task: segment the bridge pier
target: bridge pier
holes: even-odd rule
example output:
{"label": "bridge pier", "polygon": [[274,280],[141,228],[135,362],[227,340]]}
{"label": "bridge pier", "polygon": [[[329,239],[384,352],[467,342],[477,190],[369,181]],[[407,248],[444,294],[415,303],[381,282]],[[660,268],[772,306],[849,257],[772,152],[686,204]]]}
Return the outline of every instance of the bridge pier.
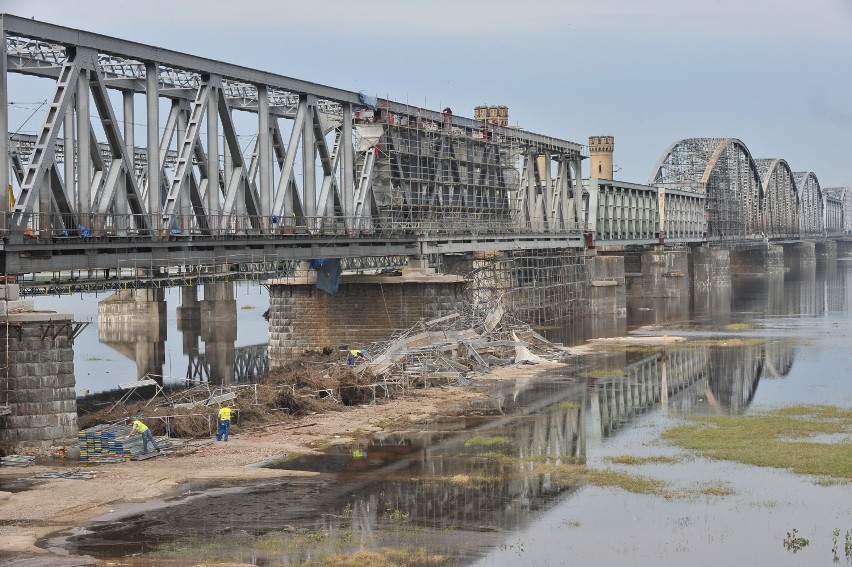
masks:
{"label": "bridge pier", "polygon": [[806,241],[801,242],[789,243],[783,243],[784,257],[784,268],[787,273],[797,273],[810,267],[815,265],[816,261],[815,246],[815,242]]}
{"label": "bridge pier", "polygon": [[[688,252],[684,250],[664,250],[656,249],[639,252],[639,272],[626,273],[627,291],[628,298],[680,298],[689,296],[689,265]],[[630,264],[636,269],[635,258]]]}
{"label": "bridge pier", "polygon": [[777,245],[761,244],[751,248],[731,250],[730,255],[730,266],[732,275],[763,276],[773,273],[784,273],[784,247]]}
{"label": "bridge pier", "polygon": [[[148,374],[162,377],[165,360],[165,341],[167,333],[167,313],[163,289],[140,289],[138,290],[121,290],[98,303],[98,326],[99,340],[135,361],[137,366],[137,380]],[[131,376],[121,381],[132,381]]]}
{"label": "bridge pier", "polygon": [[399,276],[353,274],[341,276],[337,293],[333,295],[316,289],[317,274],[314,270],[300,269],[294,277],[275,279],[268,282],[270,297],[269,320],[269,367],[281,366],[294,356],[308,350],[327,346],[335,349],[363,347],[366,343],[387,339],[396,331],[407,329],[422,319],[436,318],[454,312],[467,303],[462,291],[469,281],[459,276],[439,274],[422,264],[410,263]]}
{"label": "bridge pier", "polygon": [[73,457],[77,450],[77,416],[73,353],[73,342],[78,325],[74,323],[72,314],[39,311],[34,313],[32,300],[19,300],[19,287],[15,284],[0,285],[3,312],[0,321],[0,342],[3,346],[2,360],[5,367],[0,374],[2,397],[0,401],[0,448],[7,453],[48,454],[55,448],[64,448],[68,456]]}
{"label": "bridge pier", "polygon": [[726,249],[703,246],[691,247],[691,272],[693,300],[694,307],[697,313],[705,313],[715,317],[722,315],[729,315],[731,311],[732,288],[730,251]]}
{"label": "bridge pier", "polygon": [[818,259],[831,260],[836,260],[838,256],[839,242],[836,240],[827,239],[815,242],[815,254]]}
{"label": "bridge pier", "polygon": [[852,239],[848,237],[836,240],[837,255],[841,257],[845,257],[852,256]]}
{"label": "bridge pier", "polygon": [[587,259],[588,277],[589,284],[588,293],[588,304],[587,313],[593,315],[599,315],[610,314],[619,317],[626,317],[627,312],[626,308],[625,263],[623,256],[596,256]]}
{"label": "bridge pier", "polygon": [[200,302],[201,339],[205,342],[205,358],[209,365],[209,382],[217,384],[230,384],[233,380],[233,371],[236,354],[235,342],[237,337],[237,317],[236,302],[234,294],[234,284],[230,282],[220,282],[204,285],[204,300]]}
{"label": "bridge pier", "polygon": [[182,336],[182,352],[191,359],[196,358],[200,352],[199,342],[201,337],[200,308],[198,296],[198,287],[194,285],[189,286],[184,286],[180,288],[181,298],[181,303],[176,309],[176,317],[177,327]]}

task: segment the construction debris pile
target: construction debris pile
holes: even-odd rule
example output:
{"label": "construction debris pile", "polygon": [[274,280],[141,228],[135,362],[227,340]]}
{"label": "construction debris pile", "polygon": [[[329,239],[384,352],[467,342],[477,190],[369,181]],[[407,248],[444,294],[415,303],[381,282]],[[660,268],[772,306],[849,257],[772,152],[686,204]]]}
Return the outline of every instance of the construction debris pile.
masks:
{"label": "construction debris pile", "polygon": [[[368,404],[404,393],[409,388],[439,385],[464,385],[471,376],[487,373],[492,367],[513,364],[533,364],[546,360],[558,360],[568,357],[567,349],[546,340],[525,324],[515,321],[500,301],[485,307],[471,307],[469,312],[457,312],[429,321],[424,321],[384,342],[365,345],[368,355],[367,362],[350,366],[335,352],[309,352],[266,374],[257,383],[226,386],[196,385],[176,393],[165,393],[151,400],[125,403],[81,417],[81,425],[90,428],[81,433],[81,452],[90,460],[123,459],[142,451],[138,436],[133,446],[121,439],[129,429],[126,420],[131,416],[141,417],[156,435],[187,438],[211,437],[215,430],[217,410],[226,403],[236,409],[231,431],[278,422],[284,417],[338,410],[345,406]],[[122,422],[105,429],[101,424]]]}
{"label": "construction debris pile", "polygon": [[494,367],[512,364],[534,364],[547,360],[567,359],[568,351],[558,344],[551,343],[525,324],[513,320],[503,304],[499,302],[487,310],[472,310],[468,313],[455,313],[417,325],[380,346],[380,354],[355,369],[370,374],[376,379],[376,384],[386,390],[388,383],[403,386],[426,386],[432,383],[461,383],[470,373],[485,374]]}

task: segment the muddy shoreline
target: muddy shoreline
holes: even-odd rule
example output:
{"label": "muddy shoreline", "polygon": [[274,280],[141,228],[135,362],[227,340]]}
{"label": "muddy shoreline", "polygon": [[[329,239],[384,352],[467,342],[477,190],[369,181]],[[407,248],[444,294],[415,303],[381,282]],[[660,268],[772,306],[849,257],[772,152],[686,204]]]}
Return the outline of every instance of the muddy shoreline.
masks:
{"label": "muddy shoreline", "polygon": [[[27,489],[14,492],[0,492],[0,558],[5,560],[41,557],[51,565],[68,551],[55,547],[58,541],[51,541],[51,550],[40,547],[48,536],[115,515],[121,517],[169,503],[169,499],[184,498],[180,488],[189,482],[260,481],[267,479],[294,479],[318,476],[310,472],[267,468],[263,466],[292,453],[310,455],[337,444],[349,444],[370,433],[416,427],[437,418],[461,415],[469,407],[488,400],[480,381],[466,386],[431,387],[423,390],[409,390],[403,398],[385,400],[376,405],[345,407],[340,411],[308,415],[279,424],[250,430],[232,436],[229,442],[214,442],[189,454],[164,456],[137,462],[101,464],[86,464],[73,461],[43,460],[31,467],[0,469],[0,482],[12,484],[41,472],[78,468],[95,473],[91,480],[54,479],[39,481]],[[553,366],[502,367],[485,381],[530,377]]]}

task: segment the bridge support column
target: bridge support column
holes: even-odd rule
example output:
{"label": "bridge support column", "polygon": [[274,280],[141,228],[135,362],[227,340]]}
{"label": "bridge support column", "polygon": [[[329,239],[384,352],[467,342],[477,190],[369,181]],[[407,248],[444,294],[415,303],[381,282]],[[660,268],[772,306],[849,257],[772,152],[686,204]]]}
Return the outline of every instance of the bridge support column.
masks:
{"label": "bridge support column", "polygon": [[236,356],[235,343],[237,335],[237,319],[236,302],[234,296],[234,284],[230,282],[220,282],[204,285],[204,300],[200,302],[201,337],[205,344],[206,359],[209,364],[209,380],[211,384],[230,384],[233,380],[234,361]]}
{"label": "bridge support column", "polygon": [[463,289],[468,281],[458,276],[439,275],[424,266],[403,269],[401,276],[345,275],[341,277],[336,296],[316,289],[316,272],[310,272],[303,276],[270,280],[268,284],[270,292],[269,327],[269,368],[280,366],[294,356],[309,350],[330,347],[336,349],[362,347],[369,342],[388,339],[393,333],[411,327],[422,319],[436,318],[455,311],[465,303]]}
{"label": "bridge support column", "polygon": [[845,257],[852,256],[852,239],[847,239],[848,237],[836,241],[837,251],[838,256]]}
{"label": "bridge support column", "polygon": [[815,242],[815,254],[818,259],[832,260],[836,260],[838,256],[838,241],[834,240],[824,240]]}
{"label": "bridge support column", "polygon": [[2,367],[0,374],[0,446],[6,453],[35,454],[51,454],[55,448],[65,448],[67,456],[74,458],[77,454],[77,414],[73,354],[74,327],[72,314],[49,312],[34,312],[32,300],[20,300],[18,285],[8,284],[0,286],[3,311],[0,321],[0,338]]}
{"label": "bridge support column", "polygon": [[763,244],[750,248],[730,251],[730,260],[731,274],[739,276],[764,276],[773,273],[784,273],[784,250],[782,246],[767,244]]}
{"label": "bridge support column", "polygon": [[815,242],[797,242],[783,244],[784,264],[785,273],[798,273],[803,270],[807,271],[815,266],[816,261],[815,246]]}
{"label": "bridge support column", "polygon": [[697,313],[703,312],[713,316],[725,314],[729,316],[731,309],[732,288],[730,250],[700,246],[691,249],[691,270],[694,305]]}
{"label": "bridge support column", "polygon": [[621,317],[626,317],[627,312],[626,305],[625,270],[623,256],[595,256],[587,260],[589,285],[588,298],[588,313],[594,315],[612,314]]}
{"label": "bridge support column", "polygon": [[[161,377],[165,360],[165,346],[167,315],[163,289],[144,289],[142,290],[122,290],[98,303],[98,324],[99,340],[136,361],[137,367],[137,379],[141,379],[148,373]],[[125,381],[131,381],[129,376]]]}
{"label": "bridge support column", "polygon": [[183,354],[189,356],[191,360],[200,353],[199,342],[201,335],[200,310],[197,285],[183,286],[180,291],[181,295],[181,305],[176,308],[177,329],[182,333],[182,348]]}
{"label": "bridge support column", "polygon": [[684,250],[652,250],[642,252],[640,257],[641,267],[640,273],[626,279],[628,297],[637,298],[681,298],[689,296],[689,276],[688,253]]}

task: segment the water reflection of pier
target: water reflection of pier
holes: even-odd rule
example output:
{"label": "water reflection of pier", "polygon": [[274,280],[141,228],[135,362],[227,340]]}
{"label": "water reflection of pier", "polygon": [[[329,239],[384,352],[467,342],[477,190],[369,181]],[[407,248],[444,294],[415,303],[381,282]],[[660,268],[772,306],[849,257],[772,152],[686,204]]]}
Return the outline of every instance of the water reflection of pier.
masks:
{"label": "water reflection of pier", "polygon": [[[225,383],[247,383],[254,382],[269,370],[268,361],[268,343],[235,347],[232,373],[224,373]],[[211,371],[211,363],[205,353],[189,354],[189,362],[186,377],[189,382],[211,382],[211,376],[222,375]]]}
{"label": "water reflection of pier", "polygon": [[[236,347],[237,329],[237,313],[233,282],[221,282],[203,286],[204,299],[199,299],[199,287],[191,286],[181,288],[181,305],[176,309],[177,327],[181,334],[183,354],[187,357],[186,379],[220,385],[251,381],[268,371],[267,344]],[[98,308],[99,340],[136,362],[138,380],[149,375],[164,376],[167,311],[163,290],[129,290],[119,292],[100,302]]]}

